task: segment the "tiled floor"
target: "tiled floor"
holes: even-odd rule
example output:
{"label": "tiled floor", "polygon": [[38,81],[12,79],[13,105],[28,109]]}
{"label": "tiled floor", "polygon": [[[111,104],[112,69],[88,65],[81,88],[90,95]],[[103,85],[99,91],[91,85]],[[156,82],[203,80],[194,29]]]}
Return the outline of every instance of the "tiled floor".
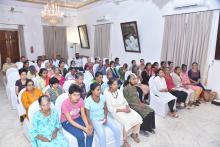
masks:
{"label": "tiled floor", "polygon": [[[202,105],[191,110],[182,110],[177,113],[181,116],[177,119],[173,119],[169,117],[163,118],[156,116],[156,134],[151,136],[147,138],[141,135],[141,143],[137,144],[130,139],[129,141],[132,147],[220,147],[220,107],[207,103]],[[17,114],[16,110],[12,110],[4,88],[2,80],[0,80],[0,147],[28,147],[31,145],[24,136],[22,132],[22,128],[19,123]]]}

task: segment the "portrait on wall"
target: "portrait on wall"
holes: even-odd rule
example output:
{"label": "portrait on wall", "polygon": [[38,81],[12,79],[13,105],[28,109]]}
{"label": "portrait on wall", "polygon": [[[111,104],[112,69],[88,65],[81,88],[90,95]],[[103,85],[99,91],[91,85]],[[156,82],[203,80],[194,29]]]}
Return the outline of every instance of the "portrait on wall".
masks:
{"label": "portrait on wall", "polygon": [[82,25],[78,26],[78,29],[80,41],[81,48],[84,48],[89,49],[90,48],[88,34],[87,30],[87,26],[85,25]]}
{"label": "portrait on wall", "polygon": [[137,23],[136,21],[131,21],[133,22],[129,22],[121,23],[121,28],[122,34],[125,50],[127,52],[136,52],[140,53],[141,52],[139,40],[138,34]]}

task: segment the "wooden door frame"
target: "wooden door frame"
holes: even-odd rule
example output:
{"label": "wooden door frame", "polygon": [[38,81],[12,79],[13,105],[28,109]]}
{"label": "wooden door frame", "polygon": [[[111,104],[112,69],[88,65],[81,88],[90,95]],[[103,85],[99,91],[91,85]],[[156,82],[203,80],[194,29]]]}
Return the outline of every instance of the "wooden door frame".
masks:
{"label": "wooden door frame", "polygon": [[[18,39],[18,43],[19,53],[19,57],[21,57],[20,43],[20,40],[19,33],[18,29],[6,28],[0,28],[0,31],[16,31],[18,36],[17,35]],[[2,68],[3,64],[4,63],[0,62],[0,70]],[[1,59],[3,57],[0,57],[0,61]],[[4,62],[5,62],[5,61],[4,60]]]}

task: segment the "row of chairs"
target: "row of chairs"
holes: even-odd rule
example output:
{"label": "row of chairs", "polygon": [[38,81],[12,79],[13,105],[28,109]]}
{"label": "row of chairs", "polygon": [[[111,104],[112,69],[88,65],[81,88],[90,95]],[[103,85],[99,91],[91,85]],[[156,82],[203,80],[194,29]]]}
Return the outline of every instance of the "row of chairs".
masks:
{"label": "row of chairs", "polygon": [[[14,105],[14,109],[17,109],[18,115],[19,116],[20,116],[26,113],[26,112],[21,101],[21,99],[22,93],[27,89],[22,89],[17,97],[15,93],[15,82],[20,78],[18,74],[18,69],[14,69],[9,69],[6,74],[7,82],[7,87],[10,87],[8,92],[7,93],[8,96],[11,100],[13,102],[12,105]],[[28,140],[30,140],[29,133],[30,126],[33,116],[34,113],[39,110],[39,105],[37,101],[36,100],[29,108],[29,113],[28,111],[29,120],[26,118],[25,118],[22,126],[23,128],[23,132],[25,136]],[[65,93],[61,95],[57,98],[55,106],[52,104],[51,103],[51,107],[56,109],[58,112],[60,118],[61,112],[61,106],[63,101],[67,98],[68,98],[68,95],[67,90],[68,92],[69,86],[75,81],[71,80],[69,80],[64,83],[63,87],[66,92],[67,93]],[[109,128],[105,128],[106,134],[107,146],[109,146],[109,147],[114,145],[114,139],[113,134]],[[76,138],[63,129],[62,130],[62,131],[64,135],[67,139],[68,140],[70,145],[72,146],[76,146],[77,147],[77,142]],[[99,147],[99,144],[97,135],[95,133],[93,147]],[[50,87],[48,85],[46,89]],[[115,123],[120,126],[117,122]]]}

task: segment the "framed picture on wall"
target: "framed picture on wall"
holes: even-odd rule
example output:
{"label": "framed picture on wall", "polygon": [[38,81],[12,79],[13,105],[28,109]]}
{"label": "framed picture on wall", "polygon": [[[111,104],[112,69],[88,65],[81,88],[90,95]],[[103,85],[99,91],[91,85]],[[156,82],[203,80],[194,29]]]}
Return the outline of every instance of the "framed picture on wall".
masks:
{"label": "framed picture on wall", "polygon": [[80,41],[81,48],[84,48],[89,49],[90,47],[88,35],[87,29],[87,25],[81,25],[77,27],[79,28],[78,29]]}
{"label": "framed picture on wall", "polygon": [[135,52],[139,53],[141,52],[139,40],[137,25],[137,22],[135,21],[131,21],[133,22],[129,22],[121,23],[121,28],[122,34],[125,50],[127,52]]}

